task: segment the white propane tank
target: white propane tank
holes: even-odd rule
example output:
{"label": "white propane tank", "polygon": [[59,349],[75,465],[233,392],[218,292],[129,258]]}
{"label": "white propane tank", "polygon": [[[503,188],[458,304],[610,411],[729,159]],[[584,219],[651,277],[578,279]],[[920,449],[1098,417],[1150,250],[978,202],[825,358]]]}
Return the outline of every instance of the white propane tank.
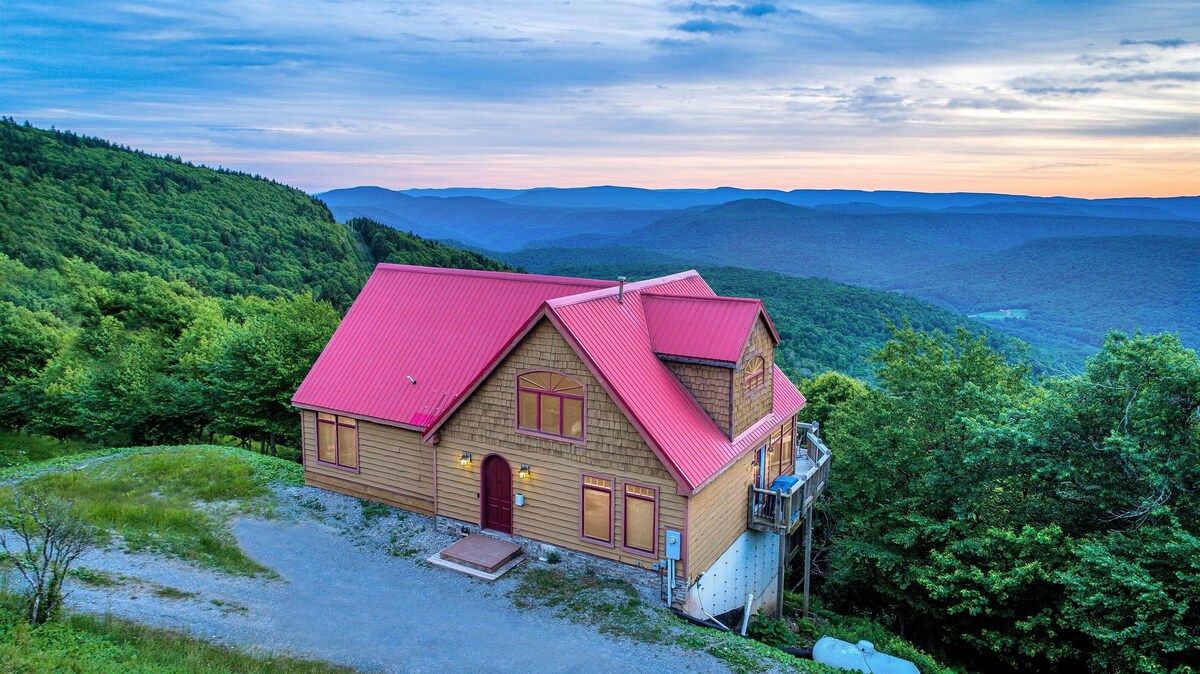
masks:
{"label": "white propane tank", "polygon": [[870,641],[863,641],[853,644],[826,636],[818,640],[814,646],[812,656],[814,661],[841,669],[872,674],[920,674],[919,670],[912,662],[876,651]]}

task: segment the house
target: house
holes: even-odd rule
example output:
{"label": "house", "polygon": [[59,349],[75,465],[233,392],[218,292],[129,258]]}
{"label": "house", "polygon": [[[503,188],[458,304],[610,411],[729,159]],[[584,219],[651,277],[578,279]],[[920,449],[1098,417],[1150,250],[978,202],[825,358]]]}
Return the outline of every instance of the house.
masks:
{"label": "house", "polygon": [[755,604],[772,603],[783,580],[780,571],[800,549],[812,503],[826,484],[829,456],[814,426],[797,421],[806,400],[773,360],[779,336],[760,300],[717,296],[695,270],[635,283],[380,264],[291,401],[301,410],[305,483],[435,516],[440,526],[509,538],[539,551],[551,546],[649,583],[659,583],[674,604],[714,616],[743,606],[751,593]]}

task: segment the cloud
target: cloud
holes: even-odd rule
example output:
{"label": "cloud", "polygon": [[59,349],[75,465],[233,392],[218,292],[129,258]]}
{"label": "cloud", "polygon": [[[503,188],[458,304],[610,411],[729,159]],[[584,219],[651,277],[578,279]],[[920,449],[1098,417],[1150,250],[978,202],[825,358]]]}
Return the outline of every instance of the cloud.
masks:
{"label": "cloud", "polygon": [[704,18],[698,18],[689,20],[672,27],[675,29],[683,32],[694,33],[706,33],[712,35],[726,33],[732,33],[742,31],[742,27],[732,23]]}
{"label": "cloud", "polygon": [[1094,86],[1086,86],[1070,83],[1064,83],[1042,77],[1021,77],[1010,81],[1009,85],[1016,90],[1032,96],[1087,96],[1102,93],[1104,89]]}
{"label": "cloud", "polygon": [[1140,40],[1122,39],[1119,44],[1123,46],[1138,45],[1150,45],[1159,47],[1164,49],[1179,48],[1193,43],[1186,40],[1176,38],[1172,39]]}
{"label": "cloud", "polygon": [[1007,112],[1022,110],[1026,110],[1032,107],[1029,103],[1010,98],[952,98],[945,103],[946,109],[992,109]]}
{"label": "cloud", "polygon": [[[1111,0],[1100,12],[1087,3],[1054,4],[879,0],[857,5],[838,0],[808,0],[801,11],[780,0],[731,0],[560,4],[551,12],[532,0],[399,3],[389,0],[258,2],[239,0],[121,0],[100,14],[85,0],[7,0],[0,51],[0,97],[8,114],[153,150],[264,173],[309,189],[385,181],[419,184],[503,182],[529,185],[578,180],[585,174],[606,182],[717,181],[752,184],[748,171],[770,166],[778,185],[824,180],[924,180],[936,189],[985,187],[984,164],[1010,178],[1020,167],[1098,161],[1122,174],[1116,185],[1137,185],[1126,173],[1184,182],[1181,170],[1200,146],[1173,140],[1195,132],[1200,44],[1172,39],[1119,41],[1126,36],[1188,35],[1197,18],[1188,3]],[[1079,167],[1059,166],[1055,171],[1022,174],[1057,186]],[[1099,171],[1081,171],[1090,190]],[[1152,142],[1109,142],[1118,135]],[[827,173],[840,160],[852,171]]]}
{"label": "cloud", "polygon": [[1101,166],[1103,164],[1097,163],[1061,162],[1052,163],[1029,166],[1022,169],[1024,171],[1038,171],[1050,169],[1060,169],[1085,168]]}
{"label": "cloud", "polygon": [[724,4],[697,2],[692,2],[687,5],[671,7],[672,11],[683,12],[695,14],[713,13],[734,14],[746,17],[760,17],[779,12],[779,8],[774,4],[766,2],[762,2],[751,4]]}
{"label": "cloud", "polygon": [[756,3],[756,4],[744,6],[740,11],[743,16],[754,17],[759,17],[764,16],[778,12],[778,7],[769,3]]}
{"label": "cloud", "polygon": [[1084,54],[1078,57],[1077,61],[1082,64],[1090,66],[1096,66],[1103,69],[1126,69],[1147,64],[1153,62],[1153,57],[1146,55],[1102,55]]}
{"label": "cloud", "polygon": [[1090,81],[1101,82],[1133,83],[1138,82],[1200,82],[1200,71],[1145,71],[1134,73],[1115,73],[1093,76]]}

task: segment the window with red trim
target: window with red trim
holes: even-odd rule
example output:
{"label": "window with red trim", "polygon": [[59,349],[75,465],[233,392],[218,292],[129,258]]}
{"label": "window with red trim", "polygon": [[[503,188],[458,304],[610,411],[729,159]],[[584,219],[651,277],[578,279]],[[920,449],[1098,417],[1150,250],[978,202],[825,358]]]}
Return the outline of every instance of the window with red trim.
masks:
{"label": "window with red trim", "polygon": [[517,427],[522,430],[574,439],[582,439],[584,432],[584,386],[578,381],[554,372],[541,371],[527,373],[517,376]]}
{"label": "window with red trim", "polygon": [[324,413],[317,413],[317,461],[357,470],[358,466],[357,422],[353,418]]}
{"label": "window with red trim", "polygon": [[794,472],[795,468],[795,419],[789,419],[784,423],[782,433],[780,458],[781,466],[781,474],[790,474]]}
{"label": "window with red trim", "polygon": [[586,539],[612,544],[613,483],[611,479],[585,475],[582,479],[581,514],[581,536]]}
{"label": "window with red trim", "polygon": [[625,548],[654,555],[656,551],[657,533],[657,493],[655,489],[634,484],[626,483],[624,491],[624,503],[623,510],[624,516],[623,539]]}
{"label": "window with red trim", "polygon": [[778,427],[773,430],[769,441],[770,469],[768,477],[769,481],[782,474],[784,461],[782,446],[782,427]]}
{"label": "window with red trim", "polygon": [[765,359],[761,356],[755,356],[746,365],[744,377],[745,390],[748,392],[757,389],[765,384]]}

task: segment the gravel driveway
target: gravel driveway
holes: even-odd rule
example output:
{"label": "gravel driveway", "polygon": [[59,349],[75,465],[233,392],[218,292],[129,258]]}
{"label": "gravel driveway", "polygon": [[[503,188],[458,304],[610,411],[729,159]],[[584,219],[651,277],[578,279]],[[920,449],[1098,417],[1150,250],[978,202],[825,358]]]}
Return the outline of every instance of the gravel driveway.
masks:
{"label": "gravel driveway", "polygon": [[[543,608],[518,610],[505,594],[518,584],[512,574],[491,584],[417,562],[424,550],[444,542],[429,529],[428,518],[394,513],[385,517],[400,522],[395,526],[350,527],[349,520],[360,516],[356,500],[310,488],[289,488],[281,496],[294,515],[271,520],[243,519],[234,522],[233,532],[247,555],[278,573],[275,579],[238,577],[196,568],[173,559],[110,550],[92,553],[81,562],[85,567],[124,577],[122,584],[106,588],[76,583],[67,603],[75,610],[114,615],[153,625],[186,631],[202,638],[268,652],[285,652],[348,665],[367,671],[408,672],[725,672],[725,665],[708,654],[605,636],[591,626],[572,623]],[[409,558],[388,555],[377,542],[379,532],[406,526],[418,529],[419,536],[401,542],[418,547]]]}

